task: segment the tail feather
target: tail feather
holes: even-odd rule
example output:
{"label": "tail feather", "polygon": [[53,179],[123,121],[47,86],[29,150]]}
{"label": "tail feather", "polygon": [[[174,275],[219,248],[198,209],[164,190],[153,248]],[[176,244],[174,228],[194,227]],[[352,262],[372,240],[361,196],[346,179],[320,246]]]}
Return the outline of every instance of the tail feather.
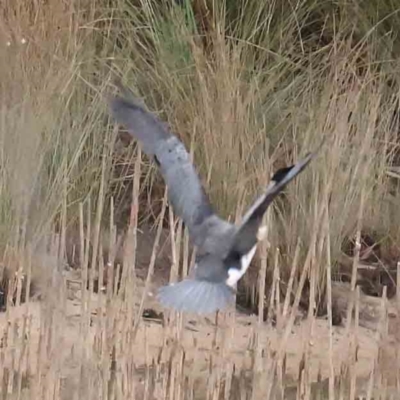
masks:
{"label": "tail feather", "polygon": [[224,283],[215,283],[204,281],[187,279],[178,283],[164,286],[159,289],[157,298],[163,306],[174,309],[178,311],[189,312],[200,314],[208,314],[227,307],[234,297],[234,291]]}

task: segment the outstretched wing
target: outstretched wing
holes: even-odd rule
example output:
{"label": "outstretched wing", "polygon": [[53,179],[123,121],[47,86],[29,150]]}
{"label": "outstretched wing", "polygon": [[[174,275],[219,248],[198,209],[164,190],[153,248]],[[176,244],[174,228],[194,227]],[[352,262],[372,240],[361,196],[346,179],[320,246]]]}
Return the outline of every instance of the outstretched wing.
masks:
{"label": "outstretched wing", "polygon": [[[144,153],[153,156],[159,167],[168,188],[168,196],[175,212],[184,222],[194,243],[197,244],[203,242],[206,229],[200,229],[203,223],[214,214],[212,207],[191,161],[189,155],[181,141],[167,129],[165,125],[151,113],[147,111],[133,99],[127,99],[120,97],[114,97],[110,103],[111,113],[117,122],[125,126],[130,134],[141,142]],[[124,93],[128,93],[127,89],[121,88]]]}
{"label": "outstretched wing", "polygon": [[248,253],[257,243],[257,234],[264,214],[269,206],[279,193],[284,189],[287,184],[295,178],[298,174],[304,170],[317,153],[320,147],[314,152],[309,154],[302,160],[296,164],[286,168],[279,169],[274,175],[264,194],[257,199],[244,216],[242,221],[236,234],[231,248],[230,255],[235,254],[240,256]]}

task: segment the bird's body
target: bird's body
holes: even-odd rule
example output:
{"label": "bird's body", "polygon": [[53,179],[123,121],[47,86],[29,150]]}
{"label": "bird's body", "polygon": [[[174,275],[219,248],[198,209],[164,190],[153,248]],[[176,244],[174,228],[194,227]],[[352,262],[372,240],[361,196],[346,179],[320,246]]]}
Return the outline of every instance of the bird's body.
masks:
{"label": "bird's body", "polygon": [[[294,177],[302,171],[315,155],[315,153],[307,155],[302,161],[290,167],[282,169],[276,172],[264,194],[258,198],[245,215],[240,225],[235,225],[220,218],[214,211],[204,190],[186,149],[182,142],[167,129],[165,125],[152,114],[148,112],[134,100],[128,100],[117,96],[111,102],[111,110],[116,121],[124,125],[132,136],[139,140],[145,153],[153,157],[161,172],[168,188],[169,200],[176,214],[181,217],[189,232],[190,239],[196,247],[196,258],[194,268],[189,277],[180,282],[164,286],[158,291],[158,299],[163,305],[177,310],[200,313],[208,313],[225,308],[234,297],[237,282],[244,275],[254,256],[259,238],[259,232],[263,216],[270,203]],[[127,90],[121,87],[122,91],[127,94]]]}

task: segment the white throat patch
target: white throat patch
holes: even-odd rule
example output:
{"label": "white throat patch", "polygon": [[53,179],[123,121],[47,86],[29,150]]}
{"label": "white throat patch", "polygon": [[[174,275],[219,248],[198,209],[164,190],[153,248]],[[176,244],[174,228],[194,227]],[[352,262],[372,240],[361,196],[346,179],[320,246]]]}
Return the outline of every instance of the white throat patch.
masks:
{"label": "white throat patch", "polygon": [[228,271],[228,279],[226,280],[226,284],[231,287],[235,288],[237,283],[245,273],[247,270],[255,254],[256,249],[257,245],[255,245],[246,255],[242,256],[241,261],[241,268],[240,270],[236,268],[229,268]]}

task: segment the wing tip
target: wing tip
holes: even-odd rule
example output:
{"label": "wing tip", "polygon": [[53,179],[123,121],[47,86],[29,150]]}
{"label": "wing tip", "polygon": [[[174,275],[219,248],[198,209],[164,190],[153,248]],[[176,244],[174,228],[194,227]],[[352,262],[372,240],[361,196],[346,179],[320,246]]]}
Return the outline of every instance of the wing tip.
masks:
{"label": "wing tip", "polygon": [[119,94],[107,94],[106,99],[109,107],[113,116],[118,120],[118,116],[123,112],[130,111],[136,111],[143,112],[147,114],[152,114],[147,111],[143,102],[138,99],[128,87],[122,84],[121,78],[115,77],[112,82],[114,86],[118,89]]}
{"label": "wing tip", "polygon": [[119,113],[129,111],[138,111],[145,112],[144,108],[137,101],[118,95],[113,95],[115,96],[110,96],[108,103],[112,113],[114,117],[118,117]]}
{"label": "wing tip", "polygon": [[289,166],[278,169],[274,174],[271,179],[275,184],[278,184],[285,180],[286,176],[287,178],[289,174],[293,169],[294,174],[288,181],[287,183],[295,177],[306,168],[306,167],[317,155],[323,146],[326,141],[326,137],[323,137],[321,141],[314,151],[307,153],[301,160],[296,163]]}

